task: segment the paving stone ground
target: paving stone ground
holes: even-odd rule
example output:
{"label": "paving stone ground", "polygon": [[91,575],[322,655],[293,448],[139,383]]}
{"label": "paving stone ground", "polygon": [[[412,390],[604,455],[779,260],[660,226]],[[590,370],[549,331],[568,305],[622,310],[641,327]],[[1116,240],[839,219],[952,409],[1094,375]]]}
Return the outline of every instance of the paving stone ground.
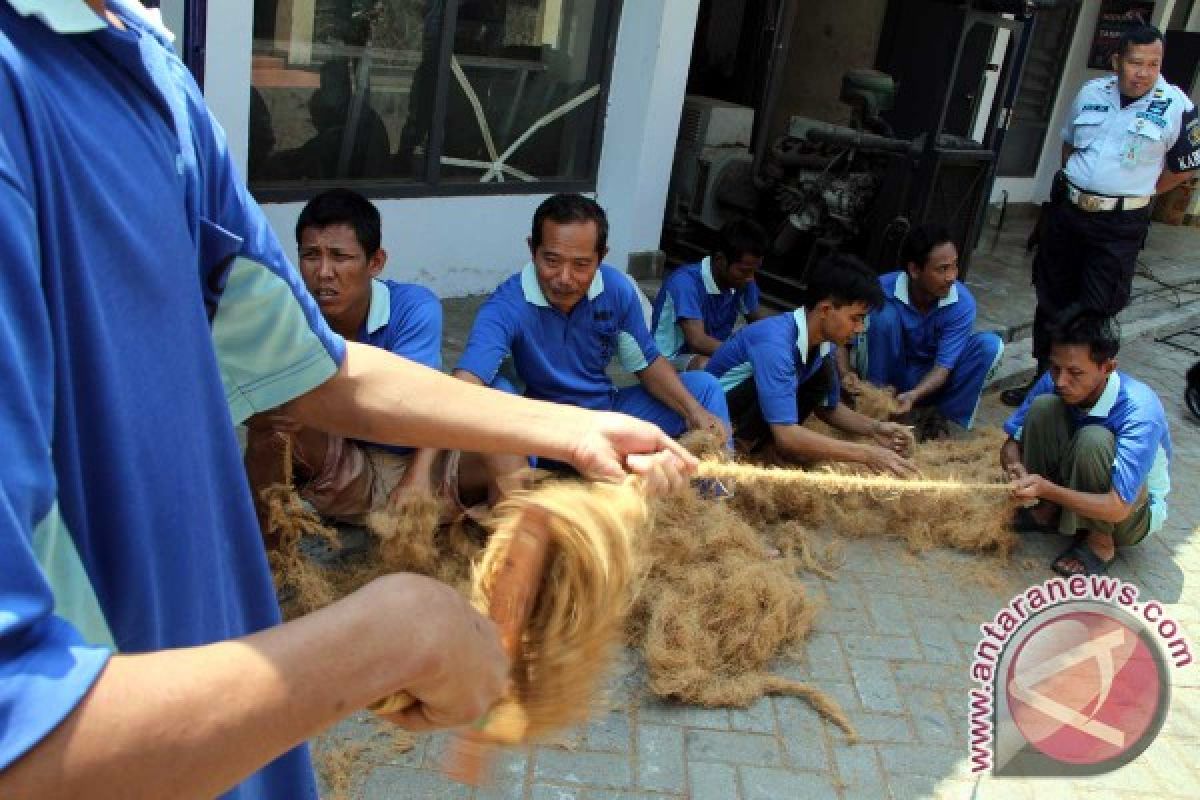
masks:
{"label": "paving stone ground", "polygon": [[[1200,669],[1195,665],[1173,672],[1172,702],[1162,733],[1136,761],[1113,773],[1090,779],[1004,780],[971,776],[966,738],[970,655],[980,637],[980,628],[1021,589],[1053,576],[1047,565],[1063,544],[1050,536],[1027,537],[1010,565],[997,568],[1004,586],[994,589],[961,579],[968,557],[938,550],[914,557],[895,541],[848,541],[846,562],[834,580],[804,579],[813,592],[827,600],[802,663],[780,663],[778,671],[814,682],[841,702],[861,734],[862,742],[850,747],[837,730],[821,722],[806,704],[793,698],[765,698],[745,710],[701,709],[665,703],[648,695],[636,656],[626,652],[615,679],[614,710],[564,737],[565,746],[541,746],[509,753],[498,767],[496,784],[486,789],[469,789],[449,782],[437,772],[444,736],[422,738],[411,752],[397,754],[369,718],[358,716],[337,727],[335,737],[368,745],[349,793],[352,798],[511,798],[515,800],[776,800],[808,798],[1030,798],[1046,794],[1053,797],[1200,798]],[[1200,461],[1200,426],[1183,407],[1184,374],[1197,357],[1148,338],[1127,343],[1120,356],[1122,368],[1151,384],[1165,401],[1174,441],[1170,517],[1164,530],[1121,555],[1111,573],[1140,587],[1143,599],[1156,599],[1189,636],[1193,655],[1200,656]],[[1007,412],[993,394],[985,397],[980,424],[999,424]]]}

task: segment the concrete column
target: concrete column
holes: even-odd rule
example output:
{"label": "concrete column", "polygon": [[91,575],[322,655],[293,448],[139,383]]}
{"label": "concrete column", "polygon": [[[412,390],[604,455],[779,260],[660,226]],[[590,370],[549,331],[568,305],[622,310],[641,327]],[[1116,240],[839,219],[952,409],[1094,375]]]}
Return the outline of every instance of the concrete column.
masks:
{"label": "concrete column", "polygon": [[241,176],[246,174],[248,143],[249,109],[249,88],[251,84],[253,9],[253,3],[246,0],[208,0],[207,15],[207,53],[205,67],[205,98],[211,110],[226,132],[229,150]]}
{"label": "concrete column", "polygon": [[659,249],[667,193],[689,67],[699,0],[663,0],[659,2],[628,0],[623,5],[616,50],[596,197],[610,215],[610,255],[607,262],[624,269],[630,253]]}

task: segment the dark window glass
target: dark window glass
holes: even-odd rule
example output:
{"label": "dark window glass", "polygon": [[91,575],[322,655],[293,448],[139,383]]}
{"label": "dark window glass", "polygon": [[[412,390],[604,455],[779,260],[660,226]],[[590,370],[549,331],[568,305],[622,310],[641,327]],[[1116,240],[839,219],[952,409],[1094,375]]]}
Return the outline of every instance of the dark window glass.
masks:
{"label": "dark window glass", "polygon": [[252,86],[250,92],[249,179],[255,191],[292,191],[334,184],[397,189],[402,193],[437,192],[440,186],[460,194],[472,185],[517,184],[561,183],[595,182],[602,89],[608,73],[611,26],[615,24],[614,2],[598,0],[255,0]]}

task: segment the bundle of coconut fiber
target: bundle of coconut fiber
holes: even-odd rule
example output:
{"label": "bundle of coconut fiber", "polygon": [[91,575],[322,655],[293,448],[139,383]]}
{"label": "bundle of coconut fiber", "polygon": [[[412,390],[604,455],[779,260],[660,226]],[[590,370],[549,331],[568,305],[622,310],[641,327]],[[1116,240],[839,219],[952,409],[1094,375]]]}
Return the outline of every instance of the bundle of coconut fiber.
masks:
{"label": "bundle of coconut fiber", "polygon": [[483,613],[495,612],[491,599],[498,594],[497,582],[506,580],[505,559],[511,558],[509,543],[519,535],[531,511],[549,535],[549,547],[539,586],[513,658],[514,695],[508,705],[494,712],[508,714],[506,743],[537,739],[587,718],[592,712],[600,681],[605,678],[638,587],[639,565],[635,543],[644,538],[651,513],[639,480],[631,479],[622,485],[562,482],[519,493],[498,508],[496,526],[473,576],[473,602]]}
{"label": "bundle of coconut fiber", "polygon": [[769,663],[799,646],[810,630],[815,610],[797,576],[797,562],[790,558],[767,558],[764,539],[725,503],[702,499],[695,491],[684,491],[659,500],[654,505],[654,522],[639,545],[647,570],[628,628],[629,644],[643,651],[649,674],[649,687],[656,695],[707,706],[746,706],[765,694],[787,694],[803,697],[853,738],[853,728],[835,703],[813,687],[768,672]]}

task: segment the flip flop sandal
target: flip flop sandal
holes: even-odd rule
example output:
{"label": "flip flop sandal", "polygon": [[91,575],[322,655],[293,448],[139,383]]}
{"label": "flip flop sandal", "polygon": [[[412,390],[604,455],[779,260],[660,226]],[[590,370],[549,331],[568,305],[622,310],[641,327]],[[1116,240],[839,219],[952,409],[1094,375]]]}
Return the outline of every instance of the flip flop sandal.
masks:
{"label": "flip flop sandal", "polygon": [[[1072,577],[1078,575],[1101,575],[1106,573],[1108,569],[1115,560],[1116,556],[1106,561],[1102,559],[1082,540],[1073,544],[1056,558],[1051,565],[1052,570],[1063,577]],[[1074,559],[1084,568],[1080,571],[1068,568],[1065,563],[1069,559]]]}

